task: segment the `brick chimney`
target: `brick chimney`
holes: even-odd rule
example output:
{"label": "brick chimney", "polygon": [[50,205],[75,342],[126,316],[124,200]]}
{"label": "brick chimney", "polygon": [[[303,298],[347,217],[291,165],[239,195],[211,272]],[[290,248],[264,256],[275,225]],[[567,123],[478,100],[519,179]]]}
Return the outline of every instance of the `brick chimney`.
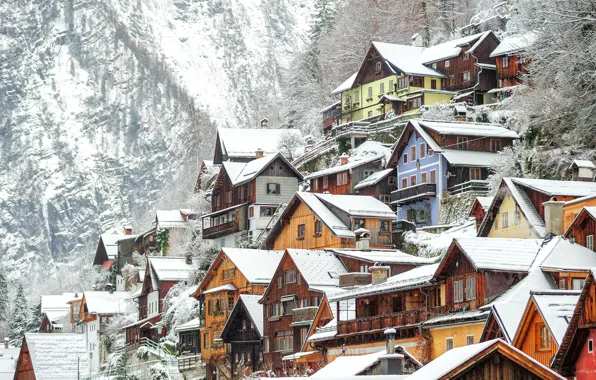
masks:
{"label": "brick chimney", "polygon": [[543,203],[545,224],[547,234],[550,233],[554,235],[563,235],[563,206],[564,202],[553,200],[551,200]]}
{"label": "brick chimney", "polygon": [[343,153],[340,157],[340,164],[343,165],[347,164],[349,159],[349,156],[345,153]]}
{"label": "brick chimney", "polygon": [[259,147],[256,151],[255,157],[258,159],[258,158],[262,158],[264,155],[264,151],[260,148]]}
{"label": "brick chimney", "polygon": [[372,284],[376,284],[386,282],[387,278],[390,276],[391,268],[388,266],[383,266],[378,263],[375,263],[375,265],[368,268],[368,269],[372,276]]}
{"label": "brick chimney", "polygon": [[370,231],[367,230],[363,228],[360,228],[355,231],[354,231],[356,235],[356,249],[363,250],[369,250],[370,248]]}

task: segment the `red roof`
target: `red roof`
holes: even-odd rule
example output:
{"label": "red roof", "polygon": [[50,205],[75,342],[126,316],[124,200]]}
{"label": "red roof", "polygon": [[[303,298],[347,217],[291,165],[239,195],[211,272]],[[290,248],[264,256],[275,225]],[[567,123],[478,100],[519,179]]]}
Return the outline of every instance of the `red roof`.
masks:
{"label": "red roof", "polygon": [[104,262],[103,263],[101,266],[101,270],[111,270],[113,264],[113,260],[108,260]]}

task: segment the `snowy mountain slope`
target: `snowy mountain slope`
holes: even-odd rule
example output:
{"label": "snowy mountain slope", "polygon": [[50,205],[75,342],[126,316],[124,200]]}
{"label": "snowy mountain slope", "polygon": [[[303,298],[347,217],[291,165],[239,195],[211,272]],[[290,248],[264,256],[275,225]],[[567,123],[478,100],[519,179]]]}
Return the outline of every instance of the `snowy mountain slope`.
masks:
{"label": "snowy mountain slope", "polygon": [[211,157],[216,125],[251,127],[262,117],[276,118],[281,73],[287,69],[293,54],[303,47],[313,0],[283,1],[267,0],[25,0],[0,4],[0,265],[14,278],[25,272],[52,271],[54,259],[63,260],[93,250],[99,233],[141,216],[162,196],[164,187],[190,182],[188,178],[177,178],[177,173],[191,173],[200,158]]}

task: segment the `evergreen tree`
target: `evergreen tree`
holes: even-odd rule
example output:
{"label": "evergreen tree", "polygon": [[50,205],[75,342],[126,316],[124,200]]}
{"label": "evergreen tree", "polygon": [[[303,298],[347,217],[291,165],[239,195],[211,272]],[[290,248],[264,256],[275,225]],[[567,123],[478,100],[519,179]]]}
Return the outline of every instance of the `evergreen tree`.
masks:
{"label": "evergreen tree", "polygon": [[324,35],[332,26],[335,15],[335,3],[331,0],[317,0],[314,6],[314,12],[310,26],[310,35],[311,43],[316,44],[322,35]]}
{"label": "evergreen tree", "polygon": [[40,300],[37,304],[32,307],[31,308],[31,313],[30,317],[27,322],[25,332],[39,332],[39,330],[41,323],[42,318],[41,305],[41,298]]}
{"label": "evergreen tree", "polygon": [[25,298],[24,291],[22,284],[18,283],[16,294],[14,299],[12,311],[9,320],[9,329],[11,338],[14,339],[22,338],[24,335],[28,320],[28,315],[27,302]]}
{"label": "evergreen tree", "polygon": [[8,299],[9,301],[8,289],[8,285],[4,274],[0,271],[0,323],[8,321],[9,308]]}
{"label": "evergreen tree", "polygon": [[115,380],[135,380],[137,379],[136,375],[130,374],[130,368],[127,368],[131,365],[130,360],[130,356],[124,351],[120,356],[117,362],[115,372]]}

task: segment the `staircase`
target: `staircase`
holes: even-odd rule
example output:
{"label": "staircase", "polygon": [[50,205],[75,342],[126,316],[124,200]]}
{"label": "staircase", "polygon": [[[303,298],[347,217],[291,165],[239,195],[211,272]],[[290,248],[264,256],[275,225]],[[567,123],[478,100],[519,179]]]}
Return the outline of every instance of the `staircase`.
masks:
{"label": "staircase", "polygon": [[281,215],[287,206],[288,204],[280,203],[276,211],[269,222],[266,227],[259,235],[256,239],[253,244],[254,248],[262,249],[266,239],[271,229],[279,219]]}
{"label": "staircase", "polygon": [[221,377],[228,380],[232,380],[231,368],[231,364],[228,358],[224,357],[225,358],[214,359],[213,362],[217,370],[217,371]]}

